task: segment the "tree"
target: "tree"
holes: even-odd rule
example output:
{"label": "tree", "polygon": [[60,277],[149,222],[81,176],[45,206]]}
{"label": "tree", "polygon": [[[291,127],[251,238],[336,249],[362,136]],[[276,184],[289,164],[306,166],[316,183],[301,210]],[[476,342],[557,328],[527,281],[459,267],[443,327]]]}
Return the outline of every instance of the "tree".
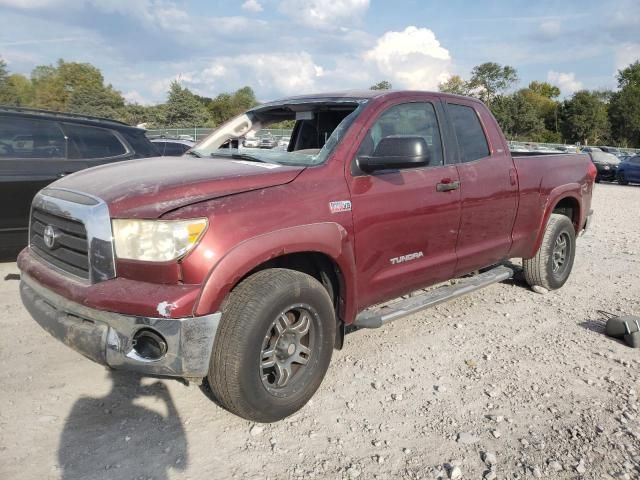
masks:
{"label": "tree", "polygon": [[454,75],[444,82],[440,83],[438,87],[439,91],[447,93],[462,95],[470,95],[470,88],[467,82],[463,80],[460,76]]}
{"label": "tree", "polygon": [[375,84],[370,87],[370,90],[391,90],[392,88],[392,84],[388,81],[386,79]]}
{"label": "tree", "polygon": [[180,85],[177,81],[173,81],[170,86],[168,100],[165,105],[165,121],[163,126],[174,128],[186,128],[206,125],[209,119],[208,111],[200,100],[187,88]]}
{"label": "tree", "polygon": [[510,139],[521,139],[535,141],[541,141],[545,131],[544,121],[540,117],[535,107],[521,91],[511,95],[499,95],[494,98],[491,104],[491,110],[506,136]]}
{"label": "tree", "polygon": [[246,86],[241,88],[232,94],[228,93],[223,93],[219,95],[214,99],[206,99],[205,101],[213,126],[219,125],[249,109],[257,105],[258,102],[253,91],[250,87]]}
{"label": "tree", "polygon": [[531,81],[527,89],[543,97],[550,99],[557,98],[561,93],[559,88],[546,82]]}
{"label": "tree", "polygon": [[10,96],[8,80],[9,78],[9,73],[6,62],[0,57],[0,104],[10,104]]}
{"label": "tree", "polygon": [[625,145],[636,147],[640,147],[640,62],[637,61],[624,69],[618,72],[618,86],[620,90],[611,95],[609,111],[609,116],[611,124],[612,134],[617,141]]}
{"label": "tree", "polygon": [[604,143],[610,138],[610,127],[608,118],[607,105],[602,99],[600,93],[584,90],[575,93],[570,99],[565,100],[560,110],[560,124],[563,135],[565,139],[571,142],[580,142],[584,145],[590,145]]}
{"label": "tree", "polygon": [[468,84],[471,90],[473,90],[475,95],[488,105],[490,105],[492,100],[499,94],[504,93],[518,81],[517,71],[512,67],[507,65],[503,66],[493,62],[487,62],[473,68],[471,74],[471,78]]}

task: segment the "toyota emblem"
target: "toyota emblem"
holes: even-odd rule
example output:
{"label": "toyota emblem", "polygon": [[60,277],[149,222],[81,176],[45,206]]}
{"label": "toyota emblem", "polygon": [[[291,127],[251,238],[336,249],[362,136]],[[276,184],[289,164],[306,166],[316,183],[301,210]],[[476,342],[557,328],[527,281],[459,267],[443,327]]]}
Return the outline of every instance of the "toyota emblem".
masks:
{"label": "toyota emblem", "polygon": [[47,248],[52,249],[55,247],[57,238],[58,238],[58,233],[54,227],[50,225],[47,225],[44,230],[43,237],[44,243]]}

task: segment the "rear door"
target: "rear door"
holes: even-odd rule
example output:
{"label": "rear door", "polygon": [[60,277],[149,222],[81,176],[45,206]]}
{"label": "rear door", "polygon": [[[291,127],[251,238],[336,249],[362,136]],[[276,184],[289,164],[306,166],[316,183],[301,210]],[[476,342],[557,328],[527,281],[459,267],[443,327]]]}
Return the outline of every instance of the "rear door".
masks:
{"label": "rear door", "polygon": [[457,167],[460,182],[461,204],[461,218],[456,250],[457,258],[456,275],[464,274],[499,261],[507,257],[512,241],[512,230],[517,208],[518,192],[517,174],[511,157],[497,129],[498,127],[488,111],[475,102],[462,99],[447,100],[446,107],[448,117],[457,141],[459,160]]}
{"label": "rear door", "polygon": [[67,140],[57,121],[14,115],[0,115],[0,233],[15,233],[26,241],[26,233],[31,202],[36,193],[48,184],[69,173],[87,167],[85,162],[70,161],[66,158]]}
{"label": "rear door", "polygon": [[[347,175],[351,196],[355,235],[355,246],[358,275],[358,303],[361,308],[389,299],[423,286],[451,278],[456,262],[455,250],[460,209],[460,193],[457,189],[441,190],[437,184],[453,184],[459,179],[455,165],[447,165],[443,137],[443,109],[436,99],[422,95],[412,102],[410,98],[393,100],[384,104],[366,123],[360,136],[361,142]],[[356,159],[361,155],[371,155],[382,138],[392,135],[423,136],[429,148],[430,165],[423,167],[381,171],[366,175],[357,168]]]}

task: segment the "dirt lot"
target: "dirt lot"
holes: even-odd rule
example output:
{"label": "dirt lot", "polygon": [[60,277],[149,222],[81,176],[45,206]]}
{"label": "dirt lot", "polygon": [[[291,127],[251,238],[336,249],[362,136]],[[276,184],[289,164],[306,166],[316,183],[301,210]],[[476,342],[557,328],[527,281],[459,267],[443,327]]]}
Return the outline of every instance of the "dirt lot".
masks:
{"label": "dirt lot", "polygon": [[203,390],[179,382],[112,373],[80,356],[47,335],[22,309],[18,295],[18,271],[14,263],[0,263],[0,479],[10,479],[317,478],[586,478],[640,478],[640,427],[638,413],[640,352],[604,336],[601,310],[640,314],[640,186],[598,185],[593,205],[597,217],[592,230],[580,239],[573,275],[562,290],[544,295],[533,294],[518,278],[380,329],[349,334],[344,351],[336,352],[328,376],[310,404],[293,417],[273,425],[255,425],[231,415],[211,402]]}

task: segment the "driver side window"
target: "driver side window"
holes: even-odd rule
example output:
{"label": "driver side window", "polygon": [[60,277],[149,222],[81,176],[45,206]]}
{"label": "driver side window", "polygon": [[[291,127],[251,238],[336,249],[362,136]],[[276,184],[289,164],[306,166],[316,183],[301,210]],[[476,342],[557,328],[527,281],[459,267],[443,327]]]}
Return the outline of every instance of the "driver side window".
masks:
{"label": "driver side window", "polygon": [[382,138],[398,135],[423,137],[428,148],[429,166],[440,166],[444,164],[441,138],[437,118],[433,104],[424,102],[420,103],[409,103],[396,105],[389,108],[381,114],[364,138],[357,153],[357,157],[374,155],[376,149]]}

